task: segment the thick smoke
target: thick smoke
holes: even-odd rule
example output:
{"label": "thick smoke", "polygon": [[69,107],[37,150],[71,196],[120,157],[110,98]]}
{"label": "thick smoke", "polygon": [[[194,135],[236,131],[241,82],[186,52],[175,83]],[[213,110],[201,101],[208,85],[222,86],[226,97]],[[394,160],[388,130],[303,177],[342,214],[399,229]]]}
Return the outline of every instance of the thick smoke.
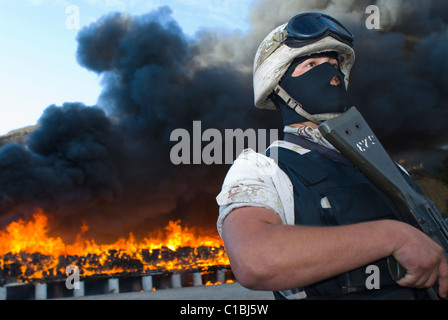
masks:
{"label": "thick smoke", "polygon": [[122,193],[122,187],[120,182],[121,142],[120,138],[113,129],[110,122],[101,109],[97,108],[88,108],[79,103],[67,104],[60,108],[53,106],[48,107],[40,120],[41,127],[29,137],[26,147],[16,144],[7,145],[0,149],[0,183],[2,190],[0,194],[1,212],[6,214],[17,205],[24,207],[38,203],[44,207],[48,206],[65,212],[76,211],[103,201],[112,200]]}
{"label": "thick smoke", "polygon": [[[191,132],[193,121],[202,120],[202,129],[280,128],[281,122],[278,112],[260,111],[253,108],[252,77],[253,57],[260,42],[275,27],[289,20],[294,14],[309,11],[319,11],[333,15],[349,27],[355,35],[357,59],[351,78],[350,91],[352,103],[360,109],[392,152],[412,151],[423,144],[437,146],[448,143],[445,123],[448,115],[448,62],[448,4],[443,1],[341,0],[260,0],[253,4],[248,17],[251,27],[248,33],[202,29],[193,37],[186,36],[173,18],[168,6],[139,17],[118,13],[107,15],[79,32],[77,57],[80,65],[101,75],[103,90],[96,106],[87,107],[79,103],[68,103],[60,107],[50,106],[40,120],[40,128],[29,136],[25,146],[7,145],[0,150],[0,224],[4,225],[18,215],[29,213],[37,205],[53,215],[53,223],[64,230],[76,232],[84,219],[90,226],[89,232],[105,237],[124,236],[131,230],[138,235],[163,225],[170,219],[181,219],[186,223],[214,228],[218,209],[214,200],[229,166],[223,165],[172,165],[169,152],[175,143],[169,141],[173,129],[184,128]],[[380,8],[381,30],[367,30],[365,8],[373,4]]]}
{"label": "thick smoke", "polygon": [[426,145],[435,146],[447,143],[446,122],[448,118],[447,92],[448,84],[446,75],[447,65],[445,61],[448,56],[448,35],[445,23],[448,18],[448,6],[441,6],[439,2],[413,1],[412,6],[407,2],[401,6],[384,1],[378,1],[378,5],[384,6],[384,29],[388,31],[383,33],[370,32],[362,28],[355,29],[358,35],[357,45],[358,61],[352,76],[353,81],[351,91],[354,104],[360,108],[392,149],[398,150],[413,147],[417,148]]}
{"label": "thick smoke", "polygon": [[[85,219],[90,226],[89,232],[102,237],[122,236],[132,231],[138,235],[167,224],[167,220],[180,219],[186,224],[214,228],[218,209],[215,199],[228,166],[185,165],[175,166],[170,162],[170,150],[176,143],[169,141],[172,130],[182,128],[192,131],[193,121],[201,121],[202,129],[216,128],[222,131],[227,128],[257,128],[271,125],[252,106],[251,72],[206,49],[219,44],[219,36],[203,31],[194,39],[189,39],[173,19],[169,7],[163,7],[158,10],[142,16],[133,16],[123,13],[114,13],[104,17],[79,32],[77,57],[80,65],[101,75],[103,90],[96,107],[87,107],[79,103],[73,103],[47,109],[39,122],[40,128],[29,136],[25,146],[15,145],[6,146],[0,150],[0,185],[5,186],[0,194],[0,207],[4,225],[19,214],[32,212],[31,208],[38,206],[54,216],[54,224],[61,230],[71,229],[73,235]],[[271,121],[275,128],[278,122]]]}
{"label": "thick smoke", "polygon": [[[201,120],[203,129],[216,128],[222,131],[226,128],[256,128],[266,124],[252,107],[252,94],[250,74],[219,58],[202,57],[204,49],[199,43],[186,37],[171,16],[171,9],[162,6],[158,11],[139,17],[133,17],[123,14],[113,14],[79,32],[78,60],[81,65],[103,75],[104,89],[99,99],[99,103],[115,121],[115,125],[123,140],[126,157],[125,175],[123,179],[124,196],[112,209],[120,219],[124,210],[137,219],[133,221],[147,221],[149,225],[160,224],[160,220],[182,218],[182,221],[214,227],[216,219],[217,207],[213,200],[219,189],[226,170],[225,166],[208,166],[194,165],[177,167],[171,164],[169,156],[173,145],[170,141],[170,133],[177,128],[184,128],[191,132],[194,121]],[[184,211],[187,207],[195,207],[187,216]],[[209,44],[220,43],[210,38]]]}

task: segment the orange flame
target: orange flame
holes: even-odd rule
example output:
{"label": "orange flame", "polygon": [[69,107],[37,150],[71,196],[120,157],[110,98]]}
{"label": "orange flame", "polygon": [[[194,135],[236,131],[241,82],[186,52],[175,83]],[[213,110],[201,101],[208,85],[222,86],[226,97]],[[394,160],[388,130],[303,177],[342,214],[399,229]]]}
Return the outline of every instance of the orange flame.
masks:
{"label": "orange flame", "polygon": [[113,274],[127,272],[139,272],[143,273],[155,270],[167,271],[189,269],[205,269],[211,266],[229,266],[222,241],[217,234],[210,234],[199,228],[182,227],[180,221],[170,221],[164,230],[150,235],[141,241],[137,241],[131,232],[127,239],[123,238],[111,244],[98,244],[93,240],[87,240],[82,237],[89,227],[84,221],[74,244],[65,244],[61,238],[48,236],[49,229],[47,216],[40,210],[33,215],[33,221],[22,221],[12,222],[4,231],[0,231],[0,275],[7,270],[11,271],[13,265],[20,265],[20,272],[14,270],[18,280],[38,279],[65,274],[65,268],[72,263],[80,268],[82,276],[88,276],[96,274]]}

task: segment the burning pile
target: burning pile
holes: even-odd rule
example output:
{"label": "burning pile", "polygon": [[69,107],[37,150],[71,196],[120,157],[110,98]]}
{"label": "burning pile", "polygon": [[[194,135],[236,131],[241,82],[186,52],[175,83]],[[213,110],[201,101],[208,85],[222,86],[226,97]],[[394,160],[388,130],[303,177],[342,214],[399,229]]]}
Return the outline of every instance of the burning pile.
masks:
{"label": "burning pile", "polygon": [[12,222],[4,231],[0,231],[0,282],[43,280],[48,280],[66,277],[66,268],[70,265],[76,265],[80,270],[81,276],[105,275],[125,273],[137,273],[142,274],[157,271],[191,270],[196,269],[205,270],[212,266],[228,266],[229,262],[221,240],[218,236],[197,228],[181,227],[181,221],[170,222],[163,230],[150,234],[139,242],[131,233],[127,239],[122,238],[111,244],[98,244],[93,240],[84,239],[83,235],[89,228],[84,222],[74,244],[65,244],[60,237],[49,237],[48,217],[40,210],[33,215],[33,221],[22,221]]}

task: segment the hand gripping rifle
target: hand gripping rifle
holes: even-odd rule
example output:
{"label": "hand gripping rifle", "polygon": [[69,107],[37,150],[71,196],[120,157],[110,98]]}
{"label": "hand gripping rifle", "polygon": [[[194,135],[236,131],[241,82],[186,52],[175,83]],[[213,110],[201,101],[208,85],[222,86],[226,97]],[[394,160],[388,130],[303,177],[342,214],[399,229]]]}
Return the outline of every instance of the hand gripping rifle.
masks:
{"label": "hand gripping rifle", "polygon": [[[365,120],[354,106],[342,115],[334,119],[326,121],[319,126],[319,130],[326,139],[357,167],[394,202],[400,213],[397,219],[418,228],[443,248],[446,259],[448,255],[448,226],[432,202],[424,196],[413,189],[403,176],[401,170],[390,157]],[[405,276],[406,270],[391,256],[388,260],[389,264],[389,270],[393,279],[397,281]],[[438,299],[437,288],[428,288],[427,292],[431,299]]]}

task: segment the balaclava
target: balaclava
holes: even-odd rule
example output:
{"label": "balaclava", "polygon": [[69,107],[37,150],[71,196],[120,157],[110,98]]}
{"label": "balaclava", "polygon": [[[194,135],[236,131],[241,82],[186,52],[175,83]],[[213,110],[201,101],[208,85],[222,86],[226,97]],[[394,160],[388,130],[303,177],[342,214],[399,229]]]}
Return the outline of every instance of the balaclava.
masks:
{"label": "balaclava", "polygon": [[[289,95],[302,105],[304,110],[313,115],[328,113],[343,113],[347,106],[347,92],[344,80],[344,74],[329,63],[324,63],[315,67],[299,77],[292,77],[292,75],[298,65],[304,61],[311,58],[324,56],[338,59],[337,52],[325,52],[295,59],[280,82],[280,86],[289,93]],[[281,110],[283,122],[285,126],[292,124],[310,121],[299,115],[292,109],[278,96],[274,96],[273,101]],[[334,76],[338,76],[341,80],[338,86],[330,84],[331,80]]]}

